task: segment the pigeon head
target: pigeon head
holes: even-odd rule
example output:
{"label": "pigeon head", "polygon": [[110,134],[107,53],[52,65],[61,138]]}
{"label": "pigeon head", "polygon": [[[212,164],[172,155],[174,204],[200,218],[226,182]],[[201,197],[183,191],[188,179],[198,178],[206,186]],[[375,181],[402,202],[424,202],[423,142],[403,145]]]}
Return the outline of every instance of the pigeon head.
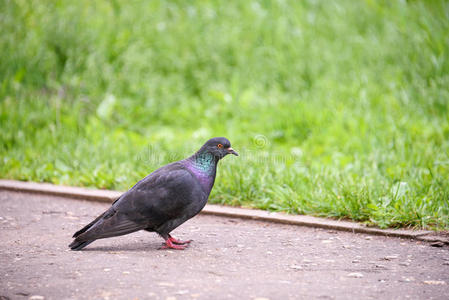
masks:
{"label": "pigeon head", "polygon": [[230,141],[227,138],[223,137],[216,137],[207,141],[201,148],[198,152],[199,153],[209,153],[213,155],[216,159],[220,159],[224,157],[229,154],[232,154],[238,156],[238,153],[232,149]]}

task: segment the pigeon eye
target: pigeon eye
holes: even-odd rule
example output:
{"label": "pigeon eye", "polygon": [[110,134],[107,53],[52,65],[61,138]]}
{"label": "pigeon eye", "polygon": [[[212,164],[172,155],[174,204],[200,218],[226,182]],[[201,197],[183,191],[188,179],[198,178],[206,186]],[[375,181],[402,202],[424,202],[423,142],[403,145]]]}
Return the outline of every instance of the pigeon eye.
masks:
{"label": "pigeon eye", "polygon": [[223,145],[222,144],[218,144],[217,147],[221,149],[222,147],[223,149]]}

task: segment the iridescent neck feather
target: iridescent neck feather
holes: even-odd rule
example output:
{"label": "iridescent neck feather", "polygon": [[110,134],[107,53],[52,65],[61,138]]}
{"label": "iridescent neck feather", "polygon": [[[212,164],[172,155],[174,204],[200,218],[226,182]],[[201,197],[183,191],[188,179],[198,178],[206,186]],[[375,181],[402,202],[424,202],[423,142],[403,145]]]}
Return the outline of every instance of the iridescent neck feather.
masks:
{"label": "iridescent neck feather", "polygon": [[209,194],[213,186],[215,178],[216,173],[216,169],[218,160],[209,152],[198,152],[186,160],[185,161],[185,165],[194,175],[199,181],[203,187],[205,191]]}
{"label": "iridescent neck feather", "polygon": [[214,157],[211,153],[205,152],[201,153],[199,153],[193,156],[193,166],[197,169],[209,175],[213,174],[214,170],[215,172],[216,162]]}

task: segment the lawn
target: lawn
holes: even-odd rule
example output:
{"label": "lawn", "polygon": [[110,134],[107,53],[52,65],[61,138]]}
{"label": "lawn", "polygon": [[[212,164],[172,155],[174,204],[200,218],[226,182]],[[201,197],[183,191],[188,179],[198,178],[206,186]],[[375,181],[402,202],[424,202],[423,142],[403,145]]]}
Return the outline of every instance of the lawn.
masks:
{"label": "lawn", "polygon": [[51,1],[0,1],[0,177],[60,184],[124,190],[161,165],[189,156],[210,137],[227,136],[241,156],[225,158],[221,163],[210,201],[216,203],[355,220],[382,227],[449,228],[449,1],[319,1]]}

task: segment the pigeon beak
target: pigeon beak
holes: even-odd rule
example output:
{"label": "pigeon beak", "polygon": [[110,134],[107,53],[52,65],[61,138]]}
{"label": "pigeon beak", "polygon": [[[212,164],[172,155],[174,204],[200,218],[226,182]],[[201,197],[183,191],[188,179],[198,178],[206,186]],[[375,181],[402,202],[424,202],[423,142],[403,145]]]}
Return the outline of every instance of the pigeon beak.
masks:
{"label": "pigeon beak", "polygon": [[239,155],[236,151],[232,150],[234,149],[230,147],[226,149],[228,153],[228,154],[232,154],[236,156],[240,156]]}

